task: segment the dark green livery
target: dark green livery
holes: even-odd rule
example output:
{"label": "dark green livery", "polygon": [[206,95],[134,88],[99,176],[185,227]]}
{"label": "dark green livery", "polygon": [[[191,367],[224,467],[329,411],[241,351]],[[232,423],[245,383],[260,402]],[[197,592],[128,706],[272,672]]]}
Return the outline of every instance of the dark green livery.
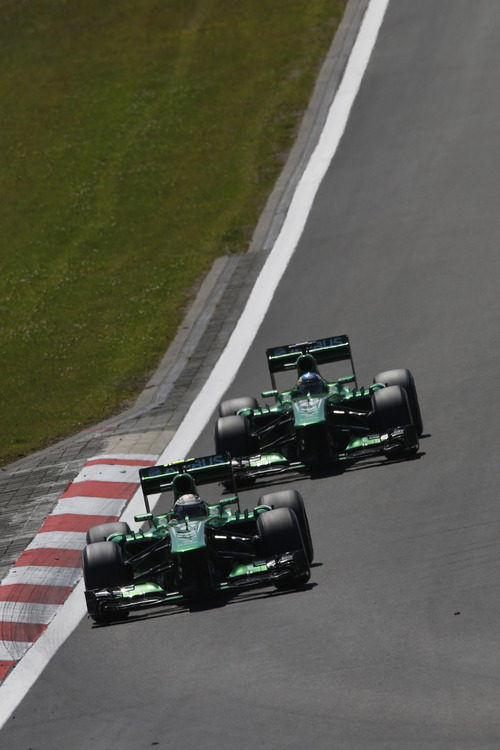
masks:
{"label": "dark green livery", "polygon": [[[423,430],[421,415],[413,376],[408,369],[391,370],[378,374],[370,387],[358,387],[349,340],[346,334],[328,338],[271,348],[265,351],[273,389],[262,392],[262,398],[274,398],[273,405],[260,405],[254,397],[230,399],[221,403],[215,429],[216,452],[227,452],[234,457],[250,456],[273,451],[283,456],[291,466],[308,470],[319,467],[324,468],[372,456],[385,456],[389,458],[411,457],[419,450],[418,439]],[[319,372],[320,364],[342,362],[350,362],[350,372],[332,381],[326,380]],[[296,375],[297,386],[280,392],[276,386],[275,373],[290,371]]]}
{"label": "dark green livery", "polygon": [[[136,521],[149,527],[133,531],[123,522],[103,524],[89,530],[83,556],[83,566],[88,613],[99,624],[126,617],[131,611],[172,603],[190,604],[223,593],[230,594],[256,586],[272,585],[281,590],[302,587],[309,579],[313,551],[304,503],[298,492],[288,490],[260,497],[259,505],[251,510],[241,510],[238,496],[235,491],[237,474],[243,477],[272,473],[274,465],[279,469],[283,458],[270,456],[252,462],[233,462],[228,455],[216,455],[139,470],[147,512],[135,516]],[[222,482],[233,489],[232,494],[226,494],[215,503],[206,503],[198,496],[197,483]],[[148,496],[172,490],[174,502],[171,511],[156,516],[150,512]]]}

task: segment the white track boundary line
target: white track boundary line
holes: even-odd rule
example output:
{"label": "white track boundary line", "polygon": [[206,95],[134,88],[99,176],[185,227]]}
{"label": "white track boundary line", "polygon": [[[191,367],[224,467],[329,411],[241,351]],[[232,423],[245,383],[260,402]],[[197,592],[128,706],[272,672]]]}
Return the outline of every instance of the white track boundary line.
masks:
{"label": "white track boundary line", "polygon": [[[342,80],[331,105],[325,125],[317,145],[298,184],[280,233],[250,295],[242,315],[209,378],[190,408],[176,433],[157,462],[166,463],[186,456],[225,392],[242,362],[265,316],[275,291],[299,241],[317,191],[335,153],[347,123],[350,112],[372,52],[389,0],[370,0]],[[81,579],[48,627],[11,672],[0,687],[0,730],[60,647],[78,625],[86,612],[83,583]],[[126,520],[142,510],[142,494],[139,489],[132,498],[123,516]]]}

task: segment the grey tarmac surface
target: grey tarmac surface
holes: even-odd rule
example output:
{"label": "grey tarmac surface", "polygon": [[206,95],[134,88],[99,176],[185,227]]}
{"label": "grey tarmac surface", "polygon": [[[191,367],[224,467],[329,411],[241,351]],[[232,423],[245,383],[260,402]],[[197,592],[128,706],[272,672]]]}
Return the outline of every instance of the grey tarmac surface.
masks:
{"label": "grey tarmac surface", "polygon": [[[315,549],[315,561],[309,587],[286,595],[265,591],[187,612],[171,610],[106,628],[94,628],[84,620],[61,648],[0,734],[0,747],[41,750],[57,747],[135,749],[179,746],[209,750],[253,749],[389,750],[496,749],[500,744],[499,528],[497,457],[500,439],[494,416],[499,366],[499,303],[500,83],[500,5],[494,0],[392,0],[340,147],[319,190],[301,241],[274,297],[267,316],[227,395],[257,394],[268,385],[263,349],[300,339],[347,332],[351,337],[359,379],[366,386],[380,370],[407,365],[414,373],[421,400],[425,431],[420,456],[414,461],[359,466],[340,475],[293,481],[306,500]],[[204,453],[212,448],[211,427],[197,440],[192,453]],[[244,494],[251,506],[261,492],[255,487]]]}

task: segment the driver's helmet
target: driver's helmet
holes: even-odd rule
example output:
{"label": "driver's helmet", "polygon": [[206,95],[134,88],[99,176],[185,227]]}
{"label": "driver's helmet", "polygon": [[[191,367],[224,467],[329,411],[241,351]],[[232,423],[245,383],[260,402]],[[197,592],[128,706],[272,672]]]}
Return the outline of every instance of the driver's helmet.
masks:
{"label": "driver's helmet", "polygon": [[296,388],[299,393],[306,395],[309,393],[313,395],[327,392],[327,388],[326,384],[320,375],[314,372],[306,372],[297,380]]}
{"label": "driver's helmet", "polygon": [[206,503],[197,495],[190,493],[181,496],[177,499],[174,505],[174,515],[177,520],[183,520],[188,516],[190,520],[196,518],[208,516],[208,509]]}

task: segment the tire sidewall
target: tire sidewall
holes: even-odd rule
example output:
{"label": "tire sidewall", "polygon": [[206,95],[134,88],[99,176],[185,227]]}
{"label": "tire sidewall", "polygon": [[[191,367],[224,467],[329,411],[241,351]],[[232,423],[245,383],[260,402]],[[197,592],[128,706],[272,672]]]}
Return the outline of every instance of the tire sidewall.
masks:
{"label": "tire sidewall", "polygon": [[406,392],[413,423],[417,431],[419,438],[423,432],[423,425],[418,397],[414,378],[410,370],[402,368],[382,372],[377,374],[372,382],[376,383],[380,383],[386,386],[398,385],[404,388]]}

